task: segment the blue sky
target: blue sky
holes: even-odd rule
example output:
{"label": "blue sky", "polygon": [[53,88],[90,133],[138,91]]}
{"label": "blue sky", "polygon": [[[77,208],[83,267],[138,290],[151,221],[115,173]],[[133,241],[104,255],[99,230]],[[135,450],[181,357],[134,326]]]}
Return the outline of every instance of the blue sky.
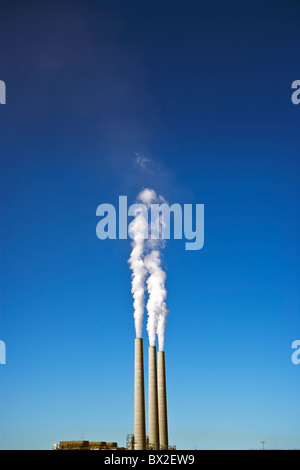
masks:
{"label": "blue sky", "polygon": [[[299,107],[291,103],[291,83],[299,77],[299,4],[295,1],[113,1],[80,1],[24,2],[13,0],[1,2],[0,29],[0,77],[7,85],[7,104],[0,107],[1,186],[1,278],[0,337],[7,346],[7,365],[1,365],[0,414],[0,445],[2,449],[46,449],[59,440],[85,439],[115,441],[124,446],[126,433],[133,433],[133,370],[134,324],[128,260],[130,252],[130,240],[99,240],[96,236],[96,207],[102,203],[117,204],[119,195],[127,195],[130,205],[143,187],[153,188],[171,203],[205,204],[205,245],[201,251],[186,251],[182,240],[171,240],[164,249],[169,311],[165,345],[167,369],[170,442],[180,449],[230,449],[259,448],[261,439],[267,441],[266,448],[300,448],[300,420],[299,401],[300,367],[291,363],[291,342],[300,338],[299,247],[299,170]],[[138,153],[149,160],[144,167],[134,164]],[[146,359],[148,341],[144,327]]]}

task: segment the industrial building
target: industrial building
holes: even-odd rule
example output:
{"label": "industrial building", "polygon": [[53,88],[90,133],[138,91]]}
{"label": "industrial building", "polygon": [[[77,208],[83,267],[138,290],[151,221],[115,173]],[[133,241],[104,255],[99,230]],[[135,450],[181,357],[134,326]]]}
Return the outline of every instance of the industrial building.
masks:
{"label": "industrial building", "polygon": [[117,442],[106,442],[102,441],[96,442],[91,442],[84,440],[77,441],[60,441],[59,444],[53,444],[53,450],[127,450],[123,447],[118,447]]}

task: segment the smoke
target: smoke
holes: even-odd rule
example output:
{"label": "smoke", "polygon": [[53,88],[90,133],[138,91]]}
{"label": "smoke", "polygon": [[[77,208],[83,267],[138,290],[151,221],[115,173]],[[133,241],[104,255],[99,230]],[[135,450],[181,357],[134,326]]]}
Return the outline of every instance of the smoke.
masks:
{"label": "smoke", "polygon": [[145,189],[139,193],[138,198],[138,200],[145,204],[147,207],[148,209],[152,203],[156,201],[157,201],[157,196],[155,191],[147,188]]}
{"label": "smoke", "polygon": [[145,297],[145,280],[147,272],[143,261],[144,253],[144,230],[147,229],[147,222],[142,212],[140,212],[137,209],[134,220],[130,223],[130,228],[133,238],[132,245],[132,251],[128,261],[132,272],[132,287],[131,291],[133,295],[134,300],[133,304],[134,308],[134,316],[136,335],[137,339],[142,337],[143,320]]}
{"label": "smoke", "polygon": [[[145,230],[146,218],[140,213],[136,213],[134,221],[131,224],[131,228],[134,238],[132,245],[133,249],[129,261],[130,266],[132,270],[132,291],[134,299],[134,313],[136,333],[137,337],[141,337],[142,333],[144,305],[145,305],[145,280],[148,273],[149,275],[147,280],[148,300],[146,308],[148,315],[147,328],[150,346],[155,346],[156,333],[158,336],[158,343],[160,352],[164,349],[164,342],[166,322],[166,318],[168,312],[165,301],[167,293],[165,286],[166,274],[161,266],[161,249],[164,245],[163,241],[159,237],[156,239],[148,239],[144,244],[144,238],[140,229]],[[139,194],[137,199],[143,203],[148,209],[153,202],[165,202],[163,197],[157,195],[155,191],[151,189],[145,189]],[[152,229],[159,231],[160,224],[164,222],[159,215],[158,220],[152,221]]]}
{"label": "smoke", "polygon": [[147,285],[149,297],[148,299],[147,306],[148,317],[147,328],[150,346],[155,346],[156,333],[158,336],[159,350],[162,351],[164,347],[164,339],[166,322],[167,310],[165,301],[167,293],[165,286],[166,274],[161,267],[161,255],[159,251],[155,249],[145,257],[145,266],[150,275],[147,280]]}

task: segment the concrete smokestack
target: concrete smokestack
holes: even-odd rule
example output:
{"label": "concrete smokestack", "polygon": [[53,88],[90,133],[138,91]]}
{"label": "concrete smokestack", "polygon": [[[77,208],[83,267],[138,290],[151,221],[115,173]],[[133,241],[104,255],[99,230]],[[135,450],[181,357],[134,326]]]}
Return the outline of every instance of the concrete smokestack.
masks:
{"label": "concrete smokestack", "polygon": [[159,450],[159,432],[158,409],[158,398],[157,375],[156,350],[156,346],[150,346],[149,349],[149,397],[148,395],[149,404],[148,402],[149,410],[149,444],[150,448],[155,450]]}
{"label": "concrete smokestack", "polygon": [[159,351],[158,354],[158,403],[159,425],[159,437],[160,449],[164,450],[168,450],[168,433],[167,410],[166,383],[165,362],[165,355],[164,351]]}
{"label": "concrete smokestack", "polygon": [[135,338],[135,367],[134,390],[134,450],[144,450],[146,447],[146,437],[145,414],[145,405],[144,382],[144,373],[143,350],[143,340],[140,338]]}

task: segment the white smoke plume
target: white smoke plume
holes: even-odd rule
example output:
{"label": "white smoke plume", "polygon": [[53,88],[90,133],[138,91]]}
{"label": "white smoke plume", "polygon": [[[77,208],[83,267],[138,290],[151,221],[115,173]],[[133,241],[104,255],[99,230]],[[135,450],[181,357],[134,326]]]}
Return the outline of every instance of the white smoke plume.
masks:
{"label": "white smoke plume", "polygon": [[148,318],[147,328],[150,346],[155,346],[156,333],[158,336],[159,350],[162,351],[164,347],[164,337],[166,322],[167,310],[165,301],[167,293],[165,286],[166,274],[161,267],[160,252],[156,249],[145,257],[145,266],[150,275],[147,281],[147,285],[149,296],[147,304]]}
{"label": "white smoke plume", "polygon": [[[158,336],[158,343],[160,352],[164,349],[164,342],[166,322],[166,318],[168,312],[165,301],[167,293],[165,286],[166,274],[161,266],[161,249],[164,245],[163,240],[149,238],[146,243],[146,249],[151,252],[145,257],[144,265],[149,274],[147,281],[147,287],[149,296],[147,304],[148,319],[147,328],[150,346],[155,346],[156,333]],[[162,196],[158,196],[154,190],[149,189],[145,189],[139,194],[138,199],[142,202],[149,208],[152,203],[165,202],[164,198]],[[160,216],[159,220],[151,221],[153,227],[159,232],[159,225],[164,223]]]}
{"label": "white smoke plume", "polygon": [[155,191],[147,188],[145,189],[139,193],[138,198],[138,200],[145,204],[147,207],[148,209],[152,203],[157,201],[157,195]]}
{"label": "white smoke plume", "polygon": [[128,261],[132,272],[132,287],[131,291],[133,295],[134,301],[133,305],[134,307],[134,316],[136,335],[137,339],[142,337],[143,320],[145,297],[145,280],[147,272],[143,261],[145,245],[144,238],[145,229],[147,229],[147,222],[142,213],[137,210],[134,219],[130,225],[130,230],[133,235],[132,250],[130,257]]}

